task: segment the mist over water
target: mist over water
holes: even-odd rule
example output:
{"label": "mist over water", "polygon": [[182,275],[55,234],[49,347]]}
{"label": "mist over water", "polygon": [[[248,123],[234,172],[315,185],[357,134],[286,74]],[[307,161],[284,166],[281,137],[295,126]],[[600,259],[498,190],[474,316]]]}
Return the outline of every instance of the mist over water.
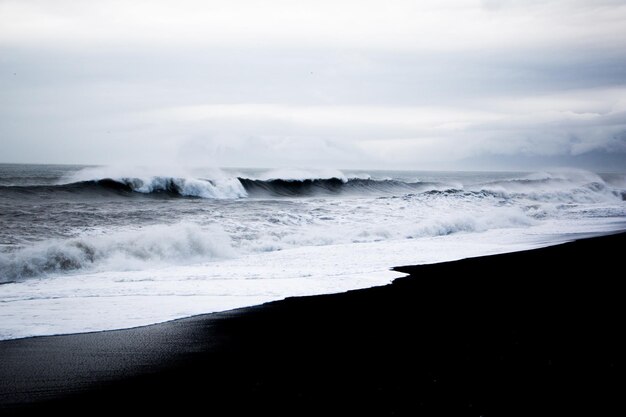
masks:
{"label": "mist over water", "polygon": [[[236,170],[0,165],[0,284],[0,300],[0,338],[125,327],[257,303],[286,296],[338,291],[386,283],[395,276],[387,271],[397,263],[433,262],[516,249],[565,240],[575,233],[600,233],[623,228],[626,223],[626,177],[622,174],[598,174],[577,170],[525,173],[430,172],[310,170]],[[106,320],[93,313],[96,304],[99,311],[117,312]],[[41,312],[49,318],[41,324]]]}

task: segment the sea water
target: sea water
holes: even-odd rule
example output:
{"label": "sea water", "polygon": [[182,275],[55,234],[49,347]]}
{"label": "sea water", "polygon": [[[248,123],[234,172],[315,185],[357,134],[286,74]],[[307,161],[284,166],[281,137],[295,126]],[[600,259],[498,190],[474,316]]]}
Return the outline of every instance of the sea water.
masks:
{"label": "sea water", "polygon": [[263,303],[287,297],[337,292],[386,284],[403,274],[389,270],[394,266],[436,262],[533,248],[626,228],[626,176],[565,169],[542,172],[440,172],[345,170],[279,170],[155,167],[147,168],[40,165],[0,165],[0,339],[125,328]]}

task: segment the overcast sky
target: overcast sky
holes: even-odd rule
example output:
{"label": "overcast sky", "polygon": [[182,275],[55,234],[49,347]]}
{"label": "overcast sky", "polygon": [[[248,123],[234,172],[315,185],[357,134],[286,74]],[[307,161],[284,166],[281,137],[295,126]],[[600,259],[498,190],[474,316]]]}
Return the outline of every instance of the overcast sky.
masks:
{"label": "overcast sky", "polygon": [[567,165],[600,170],[626,170],[626,0],[411,0],[187,0],[165,1],[0,0],[0,162],[226,166],[433,169],[531,169]]}

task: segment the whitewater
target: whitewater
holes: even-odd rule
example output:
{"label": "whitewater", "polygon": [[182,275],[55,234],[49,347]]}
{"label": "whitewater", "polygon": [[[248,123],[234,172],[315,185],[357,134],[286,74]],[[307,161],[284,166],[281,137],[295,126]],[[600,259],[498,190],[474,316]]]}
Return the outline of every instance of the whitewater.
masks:
{"label": "whitewater", "polygon": [[[529,173],[509,172],[444,172],[328,170],[281,170],[154,167],[150,168],[25,165],[0,165],[0,339],[127,328],[258,304],[287,297],[337,292],[386,284],[402,275],[389,269],[395,266],[448,261],[462,258],[528,249],[626,229],[626,175],[563,169]],[[511,271],[502,271],[503,280]]]}

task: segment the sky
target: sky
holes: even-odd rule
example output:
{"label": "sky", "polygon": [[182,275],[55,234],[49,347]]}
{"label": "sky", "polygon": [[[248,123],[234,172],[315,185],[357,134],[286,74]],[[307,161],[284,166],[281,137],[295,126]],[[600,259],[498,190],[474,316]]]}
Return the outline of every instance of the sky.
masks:
{"label": "sky", "polygon": [[626,171],[626,0],[263,0],[137,0],[131,1],[33,0],[0,0],[0,162],[216,166],[220,167],[521,170],[569,166],[600,171]]}

